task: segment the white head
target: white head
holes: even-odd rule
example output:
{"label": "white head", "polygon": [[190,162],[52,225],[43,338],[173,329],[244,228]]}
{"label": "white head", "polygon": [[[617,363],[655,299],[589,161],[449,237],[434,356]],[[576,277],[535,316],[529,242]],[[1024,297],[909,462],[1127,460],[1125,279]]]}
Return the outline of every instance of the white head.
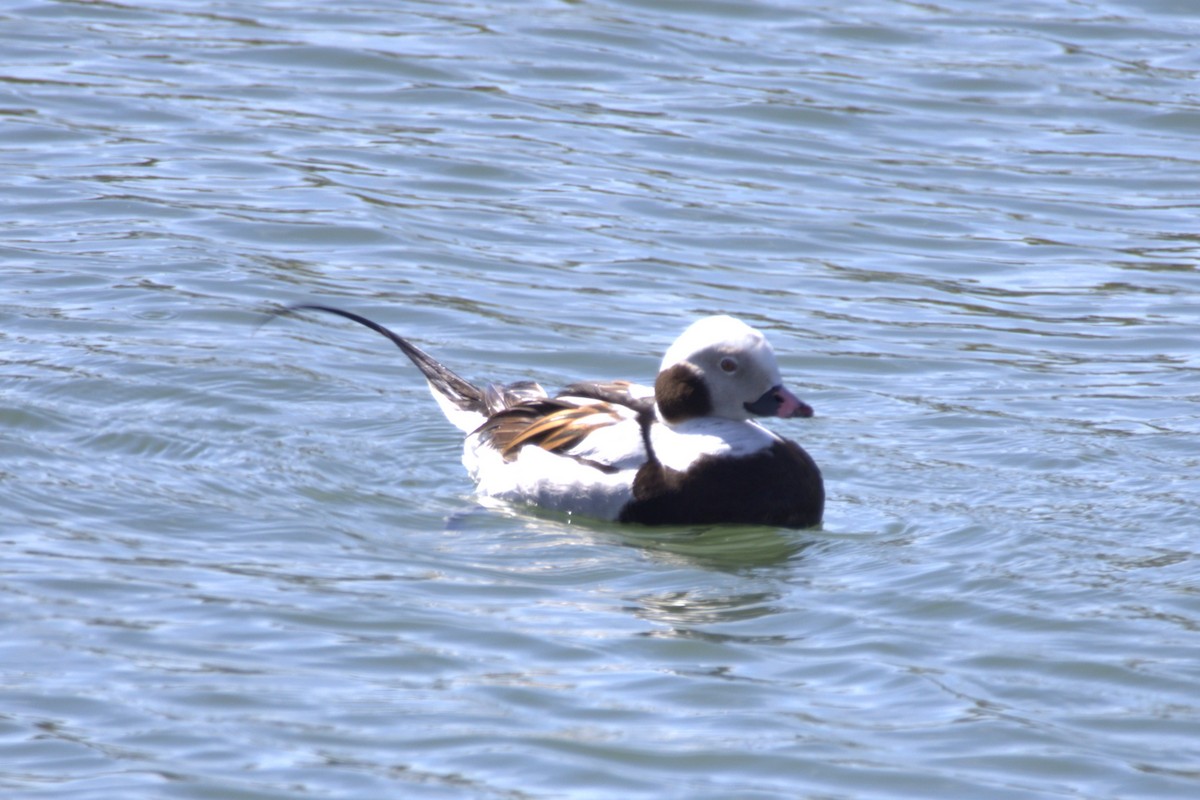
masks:
{"label": "white head", "polygon": [[772,348],[760,332],[733,317],[720,315],[700,319],[685,330],[666,352],[655,385],[655,395],[662,417],[669,423],[697,417],[710,416],[745,421],[755,416],[810,417],[813,411],[784,387]]}

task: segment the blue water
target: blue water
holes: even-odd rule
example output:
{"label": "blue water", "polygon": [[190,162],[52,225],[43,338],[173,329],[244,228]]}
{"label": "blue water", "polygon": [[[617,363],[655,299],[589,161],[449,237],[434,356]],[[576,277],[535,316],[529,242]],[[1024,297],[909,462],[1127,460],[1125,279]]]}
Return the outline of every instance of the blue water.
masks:
{"label": "blue water", "polygon": [[[0,786],[5,797],[124,798],[1180,798],[1200,792],[1200,550],[1200,348],[1200,14],[1189,1],[854,4],[597,1],[593,3],[28,2],[0,6]],[[821,463],[830,497],[821,530],[626,528],[479,502],[460,463],[460,443],[413,370],[383,338],[330,318],[263,320],[265,311],[296,301],[333,303],[383,321],[473,380],[651,379],[665,346],[696,316],[732,312],[768,332],[788,382],[818,416],[779,424]]]}

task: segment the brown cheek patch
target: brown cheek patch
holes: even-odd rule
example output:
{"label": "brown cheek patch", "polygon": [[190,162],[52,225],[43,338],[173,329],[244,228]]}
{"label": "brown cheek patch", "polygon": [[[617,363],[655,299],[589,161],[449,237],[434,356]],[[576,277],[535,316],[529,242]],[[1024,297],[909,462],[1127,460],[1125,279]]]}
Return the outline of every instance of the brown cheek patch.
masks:
{"label": "brown cheek patch", "polygon": [[707,416],[712,412],[711,398],[702,378],[695,368],[685,364],[677,364],[657,374],[655,385],[655,398],[663,419],[669,422],[678,422],[691,418]]}

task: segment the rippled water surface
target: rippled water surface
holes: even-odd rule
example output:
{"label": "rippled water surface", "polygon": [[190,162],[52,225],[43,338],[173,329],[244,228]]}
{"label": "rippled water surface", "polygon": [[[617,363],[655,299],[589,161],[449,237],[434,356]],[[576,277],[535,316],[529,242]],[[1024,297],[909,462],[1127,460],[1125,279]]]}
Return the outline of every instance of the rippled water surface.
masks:
{"label": "rippled water surface", "polygon": [[[0,778],[4,796],[73,798],[1051,798],[1185,797],[1200,794],[1200,82],[1200,10],[1189,0],[797,3],[648,0],[518,3],[24,1],[0,5]],[[395,327],[472,379],[651,378],[663,349],[692,318],[733,312],[769,332],[787,379],[818,416],[777,426],[802,442],[824,468],[830,498],[823,529],[630,529],[480,505],[459,462],[459,441],[412,370],[385,340],[334,319],[279,319],[259,329],[265,310],[296,301],[338,304]]]}

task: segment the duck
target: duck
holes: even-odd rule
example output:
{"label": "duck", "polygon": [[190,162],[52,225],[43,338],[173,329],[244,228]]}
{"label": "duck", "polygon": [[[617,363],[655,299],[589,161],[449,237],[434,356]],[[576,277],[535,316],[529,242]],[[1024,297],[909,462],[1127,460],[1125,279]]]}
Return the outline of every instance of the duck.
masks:
{"label": "duck", "polygon": [[419,369],[444,416],[465,435],[462,460],[480,495],[569,515],[640,525],[760,525],[803,529],[821,525],[826,497],[821,471],[806,449],[759,423],[761,418],[811,418],[814,410],[784,385],[774,351],[762,332],[728,314],[703,317],[690,324],[666,350],[652,387],[623,380],[574,382],[552,395],[532,380],[477,386],[456,374],[416,345],[380,324],[351,311],[322,304],[298,304],[278,313],[310,311],[340,316],[387,337]]}

